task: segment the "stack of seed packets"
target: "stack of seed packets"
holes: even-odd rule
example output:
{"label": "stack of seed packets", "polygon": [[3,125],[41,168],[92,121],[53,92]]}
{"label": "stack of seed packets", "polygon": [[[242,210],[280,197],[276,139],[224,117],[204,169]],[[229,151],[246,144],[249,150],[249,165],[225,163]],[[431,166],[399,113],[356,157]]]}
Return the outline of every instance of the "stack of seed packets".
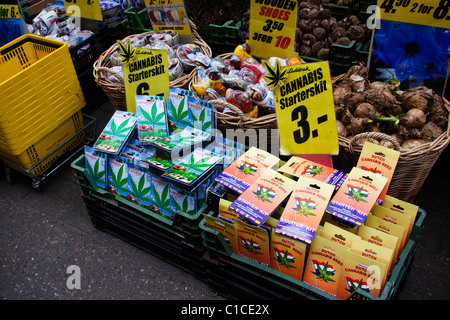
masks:
{"label": "stack of seed packets", "polygon": [[137,121],[136,117],[134,113],[124,111],[116,110],[109,121],[105,127],[97,140],[94,144],[93,148],[100,151],[115,155],[119,154],[126,143],[130,137],[135,127]]}
{"label": "stack of seed packets", "polygon": [[168,136],[168,124],[166,114],[165,98],[163,96],[143,95],[135,95],[138,134],[139,140],[142,145],[146,145],[159,138],[163,138]]}

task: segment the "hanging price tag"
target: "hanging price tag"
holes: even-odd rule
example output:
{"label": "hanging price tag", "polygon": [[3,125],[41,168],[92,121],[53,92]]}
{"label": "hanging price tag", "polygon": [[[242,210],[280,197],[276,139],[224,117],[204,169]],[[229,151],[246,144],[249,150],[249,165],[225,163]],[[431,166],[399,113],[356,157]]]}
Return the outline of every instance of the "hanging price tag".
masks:
{"label": "hanging price tag", "polygon": [[64,0],[66,11],[68,15],[78,17],[95,20],[103,21],[103,18],[100,6],[100,0]]}
{"label": "hanging price tag", "polygon": [[121,51],[119,54],[122,58],[122,62],[124,74],[127,111],[136,113],[135,95],[148,95],[163,96],[167,103],[169,87],[169,82],[167,54],[166,50],[160,50],[136,48],[131,48],[128,42],[126,47],[122,42],[118,41],[118,44]]}
{"label": "hanging price tag", "polygon": [[251,48],[252,56],[267,59],[274,56],[276,57],[285,58],[299,55],[294,51],[297,17],[297,1],[283,0],[274,1],[252,0],[251,5],[250,25],[249,32],[249,38],[248,42]]}
{"label": "hanging price tag", "polygon": [[283,67],[278,64],[274,69],[266,61],[262,61],[269,73],[264,77],[269,81],[268,85],[272,86],[275,99],[277,120],[280,139],[280,154],[324,154],[337,155],[339,150],[330,71],[328,61]]}
{"label": "hanging price tag", "polygon": [[378,6],[380,9],[380,17],[382,20],[386,20],[431,26],[445,28],[450,28],[450,0],[378,0]]}

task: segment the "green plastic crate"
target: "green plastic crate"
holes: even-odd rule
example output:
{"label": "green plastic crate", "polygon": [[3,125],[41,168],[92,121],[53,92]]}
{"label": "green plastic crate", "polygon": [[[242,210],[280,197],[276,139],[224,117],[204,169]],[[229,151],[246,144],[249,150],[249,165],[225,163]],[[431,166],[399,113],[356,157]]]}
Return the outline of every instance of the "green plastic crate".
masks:
{"label": "green plastic crate", "polygon": [[134,216],[139,221],[143,221],[159,228],[173,233],[174,237],[181,234],[184,238],[184,242],[195,247],[203,247],[203,241],[201,236],[202,232],[199,225],[203,218],[203,213],[208,209],[206,205],[202,206],[193,216],[180,211],[174,214],[174,219],[170,220],[152,212],[151,211],[97,186],[93,180],[89,175],[85,167],[85,157],[83,153],[70,165],[74,170],[83,194],[88,196],[116,209],[116,210],[125,212]]}
{"label": "green plastic crate", "polygon": [[[299,298],[308,299],[339,300],[338,298],[315,287],[304,282],[284,274],[267,266],[260,264],[249,259],[233,253],[224,239],[221,233],[210,228],[205,225],[205,220],[200,222],[200,227],[203,231],[202,236],[204,245],[207,249],[207,254],[225,268],[239,269],[241,274],[258,275],[266,286],[272,290],[292,295]],[[387,281],[383,290],[379,298],[373,295],[359,289],[349,296],[347,300],[394,300],[399,294],[409,271],[413,260],[422,226],[426,213],[423,209],[419,209],[419,212],[409,239],[398,260],[396,263],[392,273]]]}
{"label": "green plastic crate", "polygon": [[152,31],[152,28],[150,18],[147,9],[145,8],[137,12],[134,7],[130,7],[124,11],[126,15],[127,22],[125,26],[128,34],[140,34],[140,33]]}
{"label": "green plastic crate", "polygon": [[242,22],[236,22],[231,20],[221,25],[217,25],[211,24],[207,27],[205,36],[205,40],[211,48],[214,56],[224,53],[233,52],[236,46],[244,42],[243,38],[243,34],[241,28]]}

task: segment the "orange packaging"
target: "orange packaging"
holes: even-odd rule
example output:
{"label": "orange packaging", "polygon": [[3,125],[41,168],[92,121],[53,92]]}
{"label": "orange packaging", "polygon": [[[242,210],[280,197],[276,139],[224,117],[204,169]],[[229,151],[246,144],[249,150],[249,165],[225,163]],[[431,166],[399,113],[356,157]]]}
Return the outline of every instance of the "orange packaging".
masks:
{"label": "orange packaging", "polygon": [[243,256],[267,266],[270,266],[270,246],[269,233],[267,229],[263,227],[259,227],[248,224],[238,219],[233,219],[237,235],[239,255]]}
{"label": "orange packaging", "polygon": [[307,159],[297,156],[293,156],[281,167],[277,170],[280,172],[286,173],[296,177],[305,177],[324,182],[333,185],[338,189],[340,187],[347,176],[347,173],[340,171],[335,169]]}
{"label": "orange packaging", "polygon": [[353,167],[343,184],[338,190],[331,200],[327,207],[326,211],[336,217],[344,221],[348,222],[357,226],[361,226],[378,198],[387,181],[387,178],[377,174],[354,167]]}
{"label": "orange packaging", "polygon": [[365,225],[364,225],[359,228],[358,235],[364,240],[375,245],[388,248],[393,250],[393,258],[395,262],[396,256],[396,250],[397,246],[398,238],[395,236]]}
{"label": "orange packaging", "polygon": [[346,252],[342,269],[342,273],[338,283],[337,297],[343,299],[347,298],[348,296],[358,288],[375,296],[379,297],[383,289],[386,280],[385,276],[386,265],[377,261],[374,261],[370,259],[353,252]]}
{"label": "orange packaging", "polygon": [[305,262],[303,281],[335,296],[337,295],[338,286],[341,275],[346,252],[350,250],[349,248],[316,235],[311,243],[307,259]]}
{"label": "orange packaging", "polygon": [[371,260],[380,262],[386,264],[387,268],[385,269],[385,273],[383,276],[387,278],[388,271],[392,270],[394,266],[393,253],[394,253],[393,249],[385,247],[378,246],[361,239],[356,239],[352,244],[351,248],[351,252],[356,253]]}
{"label": "orange packaging", "polygon": [[237,236],[234,224],[225,221],[219,218],[207,215],[204,214],[205,221],[205,225],[208,227],[221,233],[225,241],[228,245],[233,253],[239,254],[238,244],[237,240]]}
{"label": "orange packaging", "polygon": [[392,178],[400,155],[400,152],[389,148],[366,141],[363,146],[356,167],[360,168],[364,170],[379,174],[387,178],[387,181],[376,202],[381,205],[382,204],[389,187]]}
{"label": "orange packaging", "polygon": [[292,191],[296,183],[294,180],[284,176],[276,171],[271,169],[266,169],[262,175],[257,178],[257,180],[234,201],[232,203],[229,208],[235,211],[239,217],[247,220],[256,225],[260,225],[264,223],[269,216],[274,212],[289,195]]}
{"label": "orange packaging", "polygon": [[271,168],[281,160],[279,158],[265,151],[252,146],[251,148],[230,165],[214,179],[240,195],[251,186],[266,169]]}
{"label": "orange packaging", "polygon": [[302,280],[302,276],[306,252],[307,245],[303,242],[290,238],[272,231],[271,242],[271,249],[270,253],[271,257],[271,268],[293,277],[299,280]]}
{"label": "orange packaging", "polygon": [[218,212],[219,216],[232,220],[232,219],[237,218],[237,213],[229,208],[232,202],[221,198],[219,201],[219,205]]}
{"label": "orange packaging", "polygon": [[292,193],[285,207],[277,225],[275,232],[303,241],[308,244],[311,243],[324,214],[325,210],[334,190],[333,186],[324,182],[318,181],[304,177],[300,177],[294,187]]}

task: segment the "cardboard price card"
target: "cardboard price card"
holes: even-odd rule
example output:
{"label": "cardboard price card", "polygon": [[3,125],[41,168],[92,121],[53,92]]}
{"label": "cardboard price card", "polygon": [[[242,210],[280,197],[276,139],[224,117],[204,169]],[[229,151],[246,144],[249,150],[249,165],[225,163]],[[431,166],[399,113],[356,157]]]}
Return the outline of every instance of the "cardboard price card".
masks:
{"label": "cardboard price card", "polygon": [[283,0],[274,1],[252,0],[251,3],[250,23],[249,32],[250,36],[248,42],[252,49],[252,56],[268,59],[273,56],[275,57],[286,58],[299,55],[294,50],[295,39],[297,19],[297,1]]}
{"label": "cardboard price card", "polygon": [[18,4],[18,0],[1,0],[0,3],[0,47],[17,38],[24,34],[21,18],[21,8]]}
{"label": "cardboard price card", "polygon": [[280,138],[280,154],[326,154],[337,155],[339,150],[331,80],[329,65],[328,61],[283,67],[277,62],[275,69],[264,60],[263,62],[268,72],[264,77],[268,80],[268,86],[272,87],[274,93],[279,134]]}
{"label": "cardboard price card", "polygon": [[153,29],[157,32],[161,31],[170,30],[174,31],[181,35],[191,35],[191,31],[187,14],[184,4],[184,0],[145,0],[145,4],[146,4]]}
{"label": "cardboard price card", "polygon": [[119,55],[122,59],[125,83],[125,89],[127,110],[136,113],[136,95],[143,95],[164,96],[167,105],[169,89],[169,80],[167,54],[165,50],[146,49],[138,48],[132,48],[129,41],[126,47],[121,41],[117,41],[120,49]]}
{"label": "cardboard price card", "polygon": [[411,23],[444,28],[449,28],[450,12],[450,2],[446,0],[415,0],[413,1],[409,0],[378,0],[378,5],[380,12],[380,18],[384,20]]}
{"label": "cardboard price card", "polygon": [[74,15],[72,16],[78,17],[95,20],[103,21],[103,16],[101,11],[100,0],[64,0],[64,4],[67,12],[69,16]]}

